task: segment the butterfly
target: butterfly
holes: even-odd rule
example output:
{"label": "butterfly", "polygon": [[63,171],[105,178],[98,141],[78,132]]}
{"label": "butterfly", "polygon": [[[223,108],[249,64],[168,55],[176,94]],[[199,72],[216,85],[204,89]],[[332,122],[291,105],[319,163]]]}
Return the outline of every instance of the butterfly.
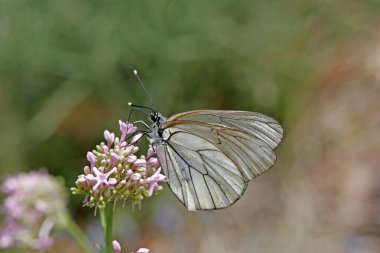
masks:
{"label": "butterfly", "polygon": [[[168,179],[168,183],[171,190],[175,195],[190,211],[222,209],[234,204],[244,194],[249,181],[268,170],[276,162],[276,155],[274,150],[279,144],[283,136],[283,130],[280,124],[272,118],[261,113],[245,111],[219,110],[196,110],[176,114],[166,119],[164,116],[148,107],[134,105],[130,103],[134,108],[138,107],[152,110],[148,114],[152,123],[146,132],[148,139],[156,152],[164,174]],[[143,85],[135,70],[136,76],[145,90]]]}
{"label": "butterfly", "polygon": [[152,122],[147,133],[148,139],[156,152],[163,171],[169,181],[169,187],[178,199],[191,211],[219,209],[225,208],[235,203],[245,192],[248,182],[268,170],[276,162],[276,155],[274,150],[279,144],[283,136],[283,129],[277,121],[261,113],[241,111],[205,110],[197,110],[176,114],[167,119],[160,114],[154,111],[149,114]]}

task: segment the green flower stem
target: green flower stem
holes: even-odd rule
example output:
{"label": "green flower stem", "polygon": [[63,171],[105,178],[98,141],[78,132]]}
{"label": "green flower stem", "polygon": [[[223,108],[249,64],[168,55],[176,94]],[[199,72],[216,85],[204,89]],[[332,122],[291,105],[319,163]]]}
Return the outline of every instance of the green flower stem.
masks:
{"label": "green flower stem", "polygon": [[66,229],[78,243],[86,253],[90,253],[94,251],[91,250],[91,245],[87,237],[80,227],[70,218],[67,218],[66,223]]}
{"label": "green flower stem", "polygon": [[107,225],[106,242],[106,252],[109,253],[113,253],[112,240],[113,242],[113,208],[112,206],[108,206],[107,209]]}
{"label": "green flower stem", "polygon": [[112,207],[106,207],[108,208],[102,207],[98,209],[100,214],[101,225],[103,232],[105,247],[105,253],[113,253],[112,243],[113,237],[113,211]]}
{"label": "green flower stem", "polygon": [[105,207],[99,207],[100,219],[102,230],[103,231],[104,241],[106,241],[106,220],[105,211]]}

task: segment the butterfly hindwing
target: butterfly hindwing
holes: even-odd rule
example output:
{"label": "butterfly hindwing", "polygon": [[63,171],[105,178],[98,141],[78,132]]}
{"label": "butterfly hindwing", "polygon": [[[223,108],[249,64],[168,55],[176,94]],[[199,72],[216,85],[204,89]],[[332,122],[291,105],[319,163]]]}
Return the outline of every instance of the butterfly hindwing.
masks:
{"label": "butterfly hindwing", "polygon": [[231,205],[242,195],[246,187],[243,177],[235,164],[212,143],[202,138],[180,129],[170,128],[170,138],[163,144],[157,145],[157,154],[161,162],[163,169],[169,180],[169,186],[173,192],[178,198],[189,210],[220,209]]}

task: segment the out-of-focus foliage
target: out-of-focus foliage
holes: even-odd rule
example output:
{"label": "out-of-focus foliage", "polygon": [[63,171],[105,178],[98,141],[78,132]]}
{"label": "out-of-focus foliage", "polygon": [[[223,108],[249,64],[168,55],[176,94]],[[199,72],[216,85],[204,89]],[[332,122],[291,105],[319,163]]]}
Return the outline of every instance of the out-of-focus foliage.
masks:
{"label": "out-of-focus foliage", "polygon": [[[165,115],[193,109],[238,109],[264,112],[276,118],[285,125],[285,138],[272,177],[286,175],[288,166],[293,160],[287,138],[298,138],[292,132],[313,95],[320,89],[313,78],[325,68],[326,59],[343,45],[359,41],[351,50],[359,50],[379,22],[380,1],[300,0],[292,1],[238,0],[190,1],[176,0],[157,1],[41,0],[0,0],[0,175],[47,166],[53,174],[64,176],[67,185],[71,187],[86,162],[85,153],[102,139],[102,131],[114,126],[118,119],[126,119],[129,111],[127,104],[130,100],[137,104],[149,105],[149,101],[133,75],[133,69],[137,69],[154,101],[154,107]],[[161,203],[152,203],[139,213],[132,213],[128,219],[121,213],[119,224],[126,224],[117,232],[122,236],[128,236],[131,249],[146,245],[154,252],[206,252],[205,244],[193,242],[203,242],[196,227],[188,237],[185,230],[176,231],[174,224],[181,219],[202,230],[202,217],[208,220],[208,227],[204,233],[213,234],[212,226],[221,230],[220,224],[213,214],[190,214],[182,210],[180,204],[162,199]],[[240,252],[252,243],[263,251],[270,240],[271,233],[292,233],[275,229],[276,220],[265,224],[254,224],[258,231],[265,230],[262,240],[249,241],[252,232],[246,227],[238,233],[242,224],[246,224],[252,208],[267,212],[269,217],[286,215],[274,209],[280,207],[272,204],[282,198],[276,194],[272,199],[249,191],[238,206],[214,215],[222,219],[224,213],[233,215],[230,223],[226,223],[225,237],[208,237],[210,247],[227,238],[236,246],[241,242],[242,248],[235,248],[235,252]],[[80,206],[80,198],[72,198],[72,210],[92,215]],[[158,220],[155,228],[140,223],[142,216]],[[258,192],[263,192],[274,182],[254,181],[263,188]],[[143,243],[139,238],[150,239],[152,247]],[[136,113],[135,117],[145,119],[145,115]],[[288,237],[289,243],[297,239]],[[177,205],[180,211],[170,206]]]}

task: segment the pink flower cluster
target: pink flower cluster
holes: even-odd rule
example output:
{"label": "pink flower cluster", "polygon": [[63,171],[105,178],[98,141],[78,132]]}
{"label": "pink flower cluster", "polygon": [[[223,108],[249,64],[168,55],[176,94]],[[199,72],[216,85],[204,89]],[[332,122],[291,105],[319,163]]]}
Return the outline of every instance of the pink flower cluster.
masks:
{"label": "pink flower cluster", "polygon": [[156,192],[162,189],[161,183],[166,181],[165,176],[161,174],[161,168],[158,160],[152,147],[149,147],[147,155],[138,157],[134,154],[140,149],[135,145],[144,135],[136,132],[137,128],[132,124],[128,122],[119,121],[121,134],[120,138],[115,136],[115,134],[107,130],[104,131],[105,142],[97,145],[95,150],[87,153],[87,159],[91,165],[84,167],[84,174],[79,175],[76,181],[76,186],[71,189],[73,194],[85,194],[84,206],[95,207],[104,206],[112,202],[115,206],[118,201],[125,203],[128,199],[132,200],[132,203],[140,205],[143,199],[151,196]]}
{"label": "pink flower cluster", "polygon": [[17,247],[23,247],[35,249],[42,249],[46,248],[52,243],[51,232],[54,227],[64,227],[68,216],[66,206],[66,200],[63,183],[44,171],[34,171],[27,173],[20,173],[6,178],[2,186],[2,192],[6,195],[4,201],[2,208],[5,218],[0,230],[0,248]]}

